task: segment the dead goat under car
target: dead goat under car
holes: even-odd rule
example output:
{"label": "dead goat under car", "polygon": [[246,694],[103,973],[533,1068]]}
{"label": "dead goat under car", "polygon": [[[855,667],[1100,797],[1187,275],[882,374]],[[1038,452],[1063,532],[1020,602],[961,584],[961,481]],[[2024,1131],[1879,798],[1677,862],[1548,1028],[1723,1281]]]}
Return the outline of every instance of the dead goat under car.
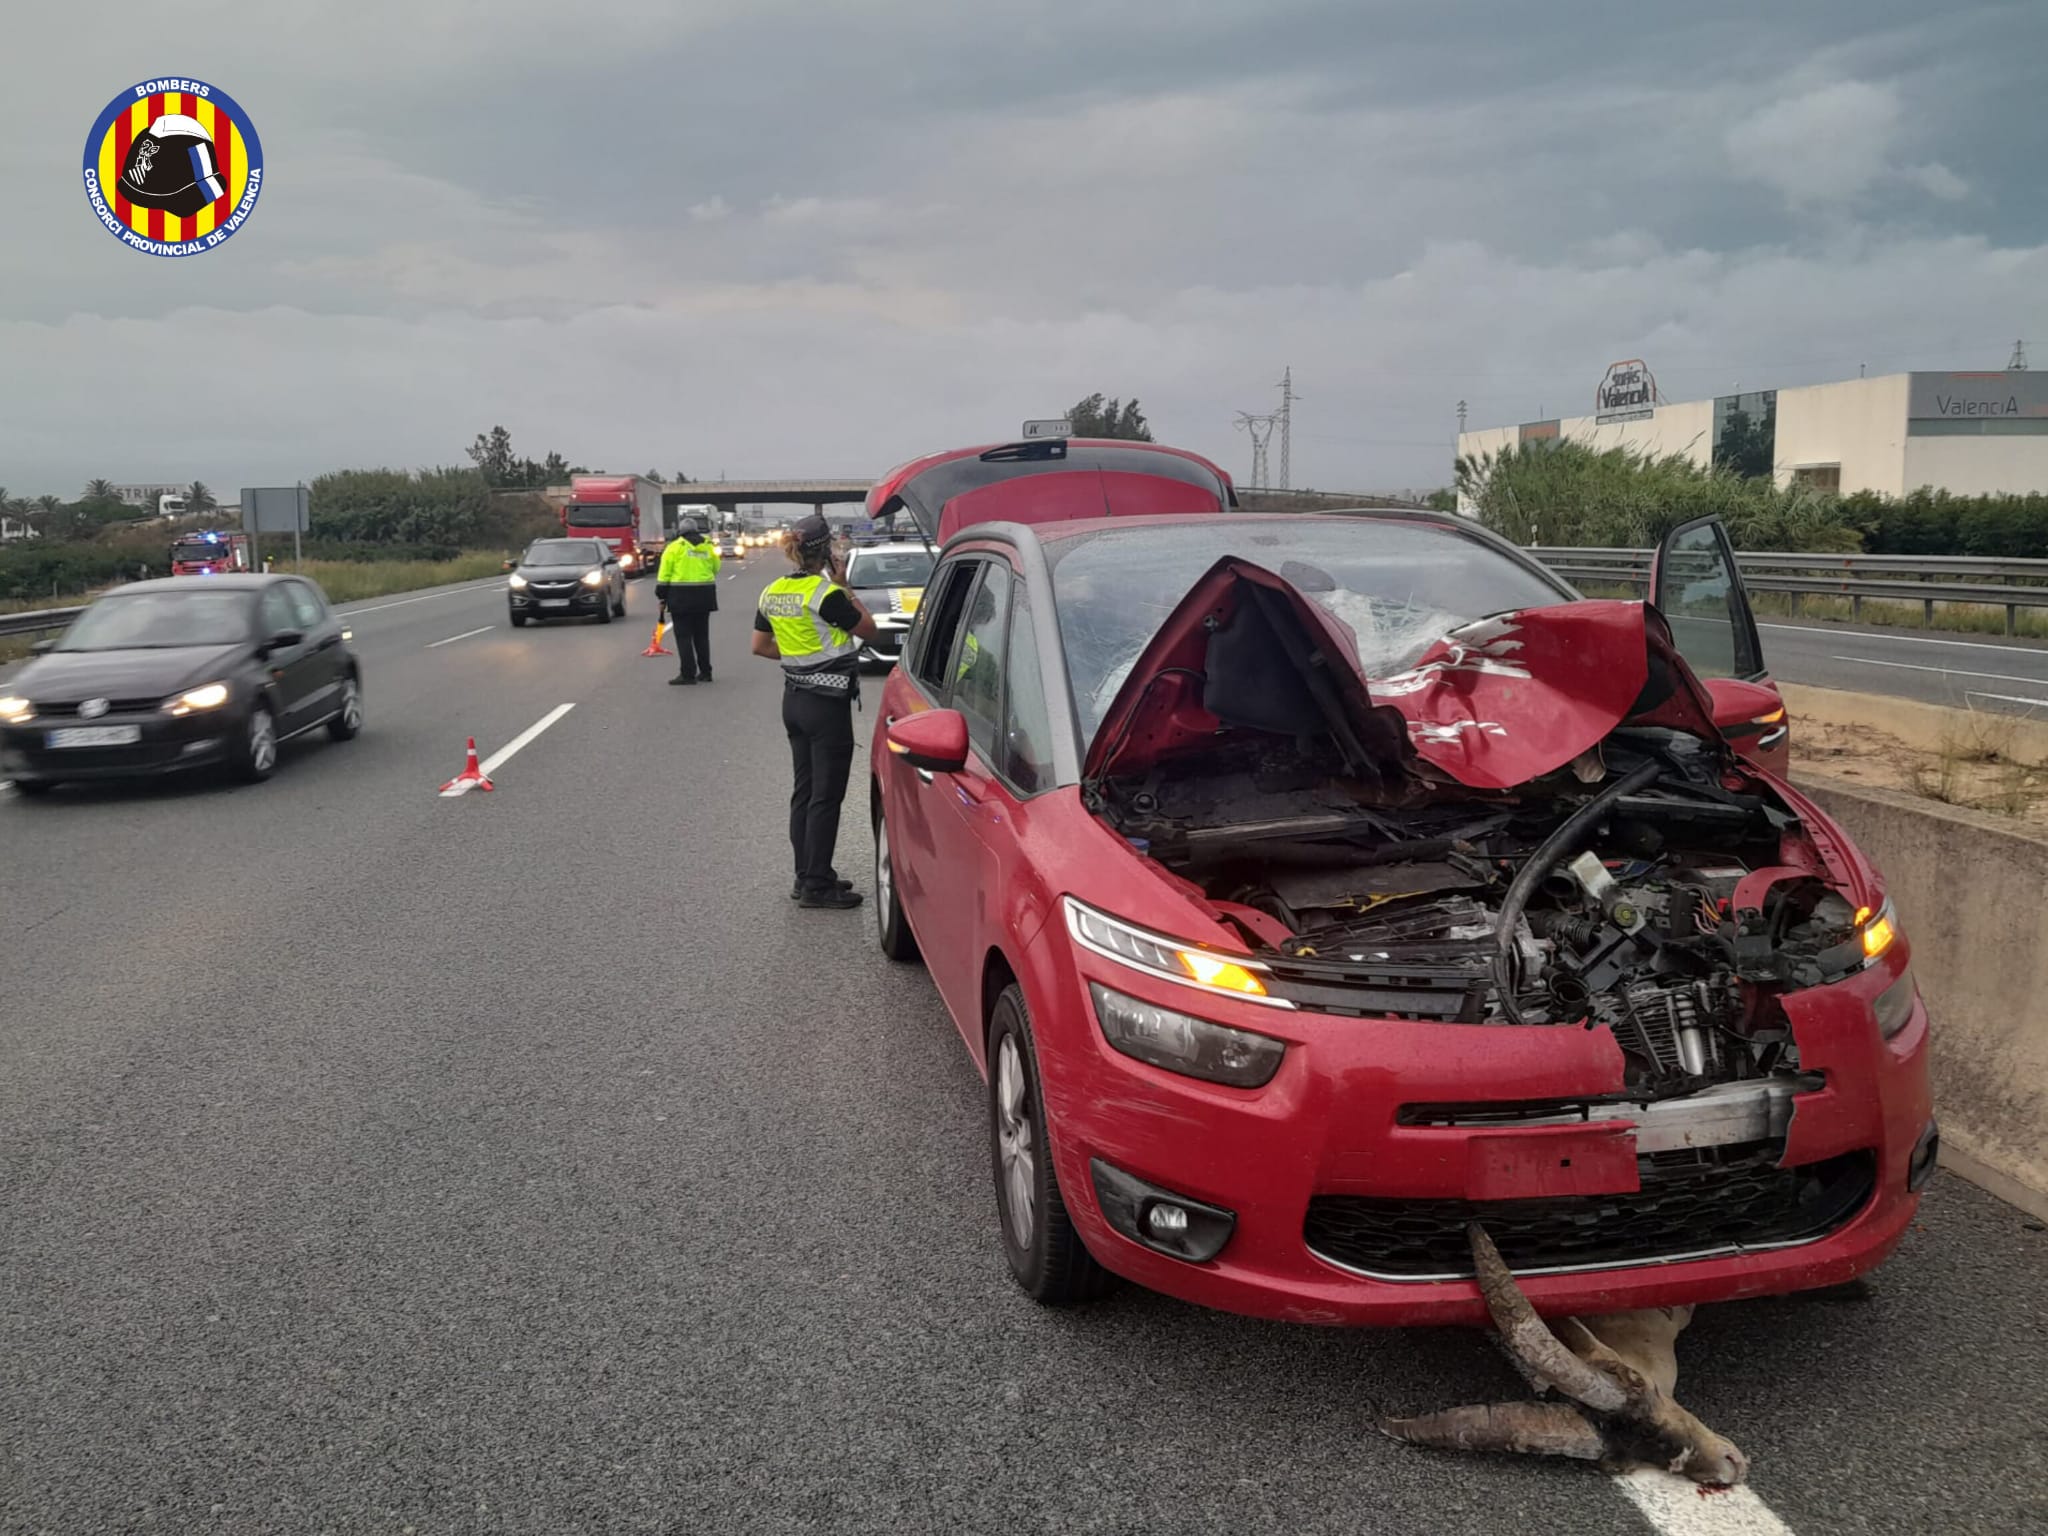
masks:
{"label": "dead goat under car", "polygon": [[1522,1401],[1467,1405],[1428,1415],[1381,1420],[1378,1428],[1392,1439],[1434,1448],[1560,1456],[1598,1462],[1609,1471],[1656,1466],[1711,1487],[1743,1482],[1749,1461],[1735,1445],[1706,1426],[1672,1399],[1676,1380],[1675,1339],[1693,1316],[1690,1305],[1558,1320],[1554,1328],[1538,1315],[1480,1223],[1467,1228],[1479,1283],[1503,1350],[1540,1397],[1555,1389],[1570,1401]]}

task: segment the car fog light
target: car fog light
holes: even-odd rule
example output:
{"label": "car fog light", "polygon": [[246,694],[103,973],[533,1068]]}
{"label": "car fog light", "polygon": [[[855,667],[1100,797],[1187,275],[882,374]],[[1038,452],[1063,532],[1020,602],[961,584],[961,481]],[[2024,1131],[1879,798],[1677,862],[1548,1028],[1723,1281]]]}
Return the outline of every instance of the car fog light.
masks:
{"label": "car fog light", "polygon": [[1163,1240],[1171,1240],[1184,1236],[1189,1226],[1189,1215],[1186,1209],[1174,1203],[1162,1202],[1151,1206],[1146,1217],[1146,1226],[1152,1235]]}
{"label": "car fog light", "polygon": [[1098,1158],[1091,1160],[1090,1169],[1098,1203],[1107,1221],[1122,1235],[1150,1249],[1190,1262],[1203,1263],[1213,1259],[1232,1237],[1236,1218],[1230,1210],[1200,1202],[1148,1183]]}

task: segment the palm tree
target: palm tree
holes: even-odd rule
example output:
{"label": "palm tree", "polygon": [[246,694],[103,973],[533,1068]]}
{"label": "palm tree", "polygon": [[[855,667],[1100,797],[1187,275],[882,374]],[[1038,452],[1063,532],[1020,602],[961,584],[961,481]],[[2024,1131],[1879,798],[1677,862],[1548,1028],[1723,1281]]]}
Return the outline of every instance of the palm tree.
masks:
{"label": "palm tree", "polygon": [[218,504],[214,495],[204,483],[196,480],[185,490],[186,509],[187,513],[201,513],[214,510]]}
{"label": "palm tree", "polygon": [[34,504],[45,514],[53,514],[62,508],[63,503],[61,498],[53,494],[45,494],[36,498]]}
{"label": "palm tree", "polygon": [[85,493],[85,499],[96,500],[108,500],[117,499],[117,492],[112,481],[102,478],[95,478],[88,481]]}

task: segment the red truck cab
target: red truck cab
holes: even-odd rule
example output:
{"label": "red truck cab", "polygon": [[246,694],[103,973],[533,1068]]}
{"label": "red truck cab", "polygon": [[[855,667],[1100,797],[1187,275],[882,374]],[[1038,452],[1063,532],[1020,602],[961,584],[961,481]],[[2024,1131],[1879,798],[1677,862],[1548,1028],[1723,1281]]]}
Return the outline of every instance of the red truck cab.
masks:
{"label": "red truck cab", "polygon": [[169,551],[170,572],[172,576],[210,575],[246,572],[252,569],[247,534],[238,532],[219,532],[210,530],[186,535],[173,542]]}
{"label": "red truck cab", "polygon": [[643,476],[575,475],[571,481],[571,495],[560,514],[565,536],[600,539],[615,553],[629,578],[657,568],[664,541],[661,485]]}

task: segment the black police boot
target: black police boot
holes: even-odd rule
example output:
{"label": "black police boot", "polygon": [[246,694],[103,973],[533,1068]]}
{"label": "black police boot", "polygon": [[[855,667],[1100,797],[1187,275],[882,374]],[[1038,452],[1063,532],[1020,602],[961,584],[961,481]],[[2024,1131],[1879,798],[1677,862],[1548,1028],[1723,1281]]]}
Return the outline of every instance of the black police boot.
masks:
{"label": "black police boot", "polygon": [[800,898],[800,906],[809,909],[848,910],[860,906],[863,901],[862,893],[840,886],[833,886],[821,891],[806,892]]}
{"label": "black police boot", "polygon": [[[794,901],[801,901],[804,896],[803,881],[799,878],[793,882],[789,898]],[[833,883],[833,889],[843,892],[852,890],[852,882],[845,879],[836,879]]]}

